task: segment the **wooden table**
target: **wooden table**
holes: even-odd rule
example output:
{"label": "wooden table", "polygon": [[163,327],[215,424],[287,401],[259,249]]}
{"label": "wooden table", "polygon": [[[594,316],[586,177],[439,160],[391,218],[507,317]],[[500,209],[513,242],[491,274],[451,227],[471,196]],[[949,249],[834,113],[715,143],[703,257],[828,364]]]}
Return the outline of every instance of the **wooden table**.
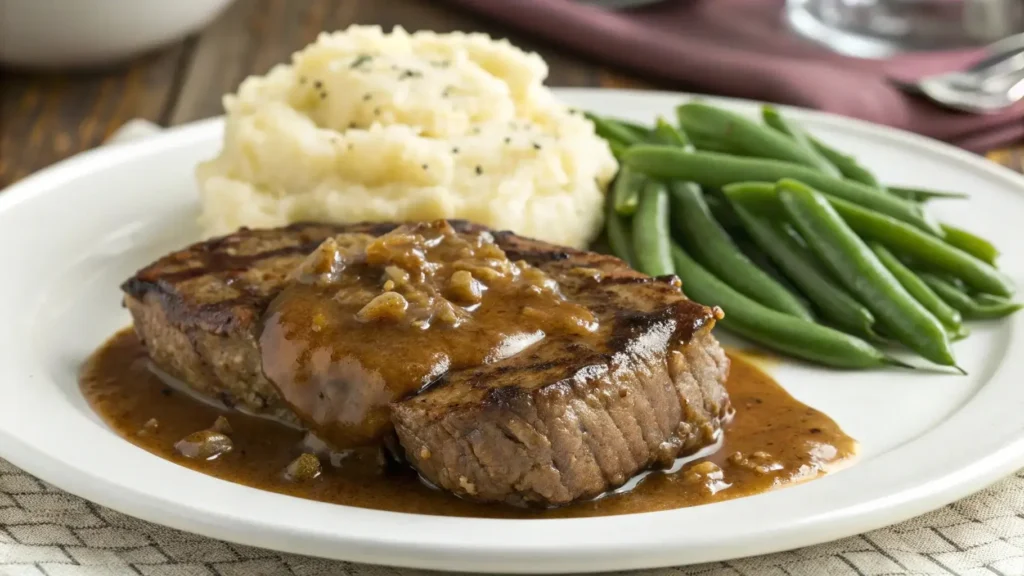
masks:
{"label": "wooden table", "polygon": [[[39,73],[0,71],[0,188],[54,162],[97,145],[129,119],[140,117],[168,126],[221,114],[221,95],[234,91],[245,76],[265,73],[272,65],[289,60],[291,54],[314,40],[320,31],[341,29],[354,22],[379,24],[388,29],[399,24],[409,30],[430,29],[437,31],[470,30],[486,32],[496,37],[506,37],[522,48],[539,52],[550,64],[550,86],[607,86],[662,87],[615,73],[595,63],[432,0],[238,0],[221,17],[203,31],[176,44],[109,69],[77,73]],[[988,157],[1024,172],[1024,143],[1012,149],[992,151]]]}

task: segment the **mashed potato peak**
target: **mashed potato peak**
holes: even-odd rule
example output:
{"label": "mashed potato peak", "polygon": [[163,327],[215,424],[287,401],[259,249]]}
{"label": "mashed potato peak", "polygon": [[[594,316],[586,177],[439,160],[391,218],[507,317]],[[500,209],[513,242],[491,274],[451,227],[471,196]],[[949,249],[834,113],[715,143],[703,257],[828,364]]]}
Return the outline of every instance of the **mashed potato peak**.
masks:
{"label": "mashed potato peak", "polygon": [[540,57],[480,34],[418,32],[410,35],[399,27],[388,35],[378,27],[353,26],[342,32],[321,35],[316,42],[294,55],[291,65],[278,65],[265,76],[245,79],[236,94],[226,96],[227,126],[220,155],[197,168],[202,201],[201,223],[208,236],[229,233],[241,226],[271,227],[304,220],[351,222],[370,220],[398,221],[461,218],[560,244],[584,248],[601,229],[604,192],[617,167],[606,143],[594,134],[592,123],[560,103],[544,85],[548,67]]}

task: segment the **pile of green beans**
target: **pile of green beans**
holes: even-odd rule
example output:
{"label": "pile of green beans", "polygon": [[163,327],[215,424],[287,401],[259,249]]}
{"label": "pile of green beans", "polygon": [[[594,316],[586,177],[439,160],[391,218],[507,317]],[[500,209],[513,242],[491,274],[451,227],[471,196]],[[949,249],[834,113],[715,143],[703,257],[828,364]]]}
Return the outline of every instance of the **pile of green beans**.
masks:
{"label": "pile of green beans", "polygon": [[1024,307],[1013,300],[1015,284],[997,268],[998,251],[992,243],[970,232],[932,218],[924,205],[934,200],[965,198],[965,194],[883,184],[869,168],[814,136],[771,106],[761,108],[761,122],[702,102],[680,104],[675,124],[661,117],[652,127],[589,114],[598,135],[607,140],[621,164],[609,194],[605,237],[612,252],[638,270],[651,275],[678,275],[689,298],[724,309],[722,328],[777,352],[832,367],[850,369],[907,365],[877,347],[900,345],[933,363],[959,370],[951,343],[970,335],[965,321],[1003,319]]}

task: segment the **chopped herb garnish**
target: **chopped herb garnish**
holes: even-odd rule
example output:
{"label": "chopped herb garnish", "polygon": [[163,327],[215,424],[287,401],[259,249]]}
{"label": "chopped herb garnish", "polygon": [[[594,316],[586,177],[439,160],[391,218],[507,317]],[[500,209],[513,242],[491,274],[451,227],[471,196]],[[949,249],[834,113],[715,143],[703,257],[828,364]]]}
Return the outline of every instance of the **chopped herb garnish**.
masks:
{"label": "chopped herb garnish", "polygon": [[368,55],[363,54],[358,56],[352,63],[349,68],[355,69],[361,67],[362,65],[371,61],[372,57]]}

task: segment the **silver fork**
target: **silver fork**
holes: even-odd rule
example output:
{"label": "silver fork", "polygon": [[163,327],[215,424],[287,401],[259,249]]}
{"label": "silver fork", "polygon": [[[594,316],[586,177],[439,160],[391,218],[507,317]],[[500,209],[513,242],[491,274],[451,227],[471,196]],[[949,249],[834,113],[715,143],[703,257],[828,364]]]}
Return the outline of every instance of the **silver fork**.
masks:
{"label": "silver fork", "polygon": [[974,113],[985,114],[998,112],[1012,106],[1024,98],[1024,34],[1018,34],[1004,39],[989,46],[987,51],[992,55],[966,70],[930,76],[913,83],[896,82],[900,87],[909,92],[926,96],[935,102],[953,109]]}

